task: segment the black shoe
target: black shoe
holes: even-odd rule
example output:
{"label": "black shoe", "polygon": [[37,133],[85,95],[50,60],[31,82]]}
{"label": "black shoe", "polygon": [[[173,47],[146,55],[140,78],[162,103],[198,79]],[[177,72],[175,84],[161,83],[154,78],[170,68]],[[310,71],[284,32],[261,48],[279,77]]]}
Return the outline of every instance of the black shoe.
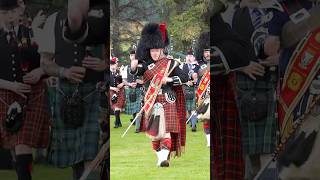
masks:
{"label": "black shoe", "polygon": [[137,129],[136,128],[135,133],[139,133],[141,131]]}
{"label": "black shoe", "polygon": [[118,126],[118,127],[122,127],[121,121]]}
{"label": "black shoe", "polygon": [[196,132],[196,127],[194,127],[193,129],[192,127],[192,132]]}
{"label": "black shoe", "polygon": [[115,128],[119,128],[119,125],[117,124],[113,127]]}
{"label": "black shoe", "polygon": [[168,160],[164,160],[166,161],[162,161],[160,164],[160,167],[169,167],[169,161]]}

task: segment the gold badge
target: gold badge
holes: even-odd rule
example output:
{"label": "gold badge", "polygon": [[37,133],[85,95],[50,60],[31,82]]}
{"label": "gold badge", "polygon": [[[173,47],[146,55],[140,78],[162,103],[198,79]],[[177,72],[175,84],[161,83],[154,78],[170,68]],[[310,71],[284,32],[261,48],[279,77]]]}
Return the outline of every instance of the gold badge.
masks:
{"label": "gold badge", "polygon": [[292,72],[292,73],[289,78],[288,83],[288,88],[292,90],[293,91],[298,91],[303,81],[303,79],[301,75],[295,72]]}

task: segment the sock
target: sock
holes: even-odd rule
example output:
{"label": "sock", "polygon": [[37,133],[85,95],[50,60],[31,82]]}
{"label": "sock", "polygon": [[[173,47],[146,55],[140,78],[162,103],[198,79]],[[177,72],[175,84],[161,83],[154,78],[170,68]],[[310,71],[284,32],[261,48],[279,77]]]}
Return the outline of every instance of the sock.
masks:
{"label": "sock", "polygon": [[156,141],[152,141],[152,146],[153,150],[158,151],[160,151],[160,141],[158,140]]}
{"label": "sock", "polygon": [[31,174],[32,168],[32,161],[33,159],[32,154],[24,154],[20,155],[16,155],[16,170],[18,178],[18,180],[31,180],[32,178]]}
{"label": "sock", "polygon": [[115,124],[116,126],[121,124],[120,115],[120,111],[118,110],[116,111],[115,112]]}
{"label": "sock", "polygon": [[171,138],[164,138],[160,140],[160,143],[161,149],[166,149],[170,151],[171,149]]}

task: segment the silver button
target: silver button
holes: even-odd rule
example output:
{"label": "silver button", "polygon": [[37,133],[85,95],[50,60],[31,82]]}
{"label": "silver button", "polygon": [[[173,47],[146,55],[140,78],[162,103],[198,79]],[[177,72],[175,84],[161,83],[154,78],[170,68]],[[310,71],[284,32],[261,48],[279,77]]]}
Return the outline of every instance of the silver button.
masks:
{"label": "silver button", "polygon": [[16,61],[12,60],[12,64],[15,64],[15,62]]}
{"label": "silver button", "polygon": [[14,58],[15,56],[15,54],[11,54],[11,57]]}
{"label": "silver button", "polygon": [[74,47],[78,47],[78,45],[76,44],[74,44]]}
{"label": "silver button", "polygon": [[16,70],[13,66],[12,70],[15,71]]}
{"label": "silver button", "polygon": [[16,77],[16,74],[13,74],[13,77]]}
{"label": "silver button", "polygon": [[78,62],[78,59],[76,58],[75,57],[74,62]]}
{"label": "silver button", "polygon": [[74,54],[77,55],[78,53],[79,52],[75,51]]}

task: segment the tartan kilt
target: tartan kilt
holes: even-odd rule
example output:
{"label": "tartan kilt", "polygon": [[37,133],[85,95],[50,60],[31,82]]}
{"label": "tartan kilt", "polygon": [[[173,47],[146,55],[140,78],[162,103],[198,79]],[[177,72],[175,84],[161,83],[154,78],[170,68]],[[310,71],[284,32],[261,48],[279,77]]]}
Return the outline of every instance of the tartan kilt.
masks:
{"label": "tartan kilt", "polygon": [[[172,88],[176,92],[177,96],[177,100],[173,103],[172,104],[167,102],[164,95],[162,94],[158,94],[155,103],[162,103],[164,107],[165,117],[166,132],[169,133],[170,131],[171,139],[171,150],[170,152],[171,156],[177,156],[179,157],[183,151],[186,144],[186,117],[185,104],[185,100],[182,88],[183,87],[177,86]],[[143,114],[142,123],[141,121],[142,127],[142,131],[145,131],[148,123],[147,124],[148,118],[147,120]]]}
{"label": "tartan kilt", "polygon": [[123,109],[125,106],[125,101],[126,95],[125,97],[125,92],[124,88],[121,88],[119,92],[117,101],[114,105],[111,101],[111,99],[113,95],[114,94],[117,92],[110,90],[110,97],[109,95],[110,100],[109,100],[112,110],[115,110],[113,109],[118,108]]}
{"label": "tartan kilt", "polygon": [[[165,100],[165,95],[163,95],[161,94],[156,97],[155,103],[160,103],[163,105],[165,118],[165,124],[166,132],[169,133],[179,133],[180,128],[179,127],[179,121],[177,117],[177,111],[176,102],[172,103],[168,103],[166,99]],[[148,121],[150,119],[144,119],[144,123],[145,123],[143,127],[147,127]]]}
{"label": "tartan kilt", "polygon": [[195,89],[194,87],[184,86],[183,87],[185,96],[186,94],[187,91],[192,92],[193,92],[193,98],[187,98],[187,96],[184,97],[186,97],[186,109],[187,111],[191,111],[195,110],[196,106],[195,101]]}
{"label": "tartan kilt", "polygon": [[[140,111],[142,106],[141,107],[142,99],[142,92],[144,92],[140,89],[142,88],[134,88],[136,89],[131,88],[127,88],[125,89],[126,99],[125,111],[127,114],[131,114],[138,113]],[[129,98],[129,93],[131,92],[135,92],[136,96],[136,101],[132,102],[131,102]]]}
{"label": "tartan kilt", "polygon": [[[11,149],[20,144],[28,145],[34,148],[46,148],[49,143],[49,125],[50,127],[49,114],[47,104],[47,99],[45,89],[45,84],[43,80],[37,84],[32,86],[32,90],[28,97],[29,97],[29,103],[24,110],[23,117],[23,123],[21,129],[17,133],[13,134],[10,133],[5,129],[4,124],[8,108],[9,107],[2,102],[0,102],[0,146],[7,149]],[[5,101],[9,105],[15,101],[24,102],[24,99],[20,96],[10,91],[6,90],[0,90],[0,98]]]}
{"label": "tartan kilt", "polygon": [[212,147],[213,155],[213,172],[211,172],[213,179],[222,180],[242,180],[244,177],[244,164],[242,151],[241,132],[240,122],[237,109],[235,97],[234,84],[234,78],[233,74],[229,74],[231,75],[223,76],[219,75],[214,77],[213,90],[213,115],[215,119],[212,124],[211,129],[212,138],[213,149]]}
{"label": "tartan kilt", "polygon": [[243,152],[248,155],[259,154],[268,154],[274,152],[276,145],[276,139],[277,123],[275,115],[276,111],[276,103],[275,96],[276,84],[271,82],[257,81],[255,82],[241,74],[237,74],[236,88],[237,94],[237,100],[238,108],[241,101],[241,96],[245,95],[246,91],[250,90],[255,87],[261,90],[265,91],[268,101],[268,114],[265,118],[258,121],[252,121],[245,119],[241,118],[241,110],[239,110],[239,116],[241,121]]}
{"label": "tartan kilt", "polygon": [[[58,167],[66,167],[71,166],[82,161],[89,161],[94,159],[98,152],[100,131],[99,124],[99,119],[101,111],[99,109],[100,99],[101,93],[96,90],[96,83],[88,83],[84,84],[80,84],[79,91],[85,102],[85,112],[84,125],[76,129],[68,128],[65,127],[60,110],[63,98],[64,97],[60,91],[56,88],[51,92],[55,98],[50,98],[54,100],[50,102],[53,103],[53,120],[51,138],[51,144],[48,151],[48,161],[52,164]],[[59,87],[65,95],[70,95],[74,92],[76,85],[68,83],[64,80],[60,80]]]}

